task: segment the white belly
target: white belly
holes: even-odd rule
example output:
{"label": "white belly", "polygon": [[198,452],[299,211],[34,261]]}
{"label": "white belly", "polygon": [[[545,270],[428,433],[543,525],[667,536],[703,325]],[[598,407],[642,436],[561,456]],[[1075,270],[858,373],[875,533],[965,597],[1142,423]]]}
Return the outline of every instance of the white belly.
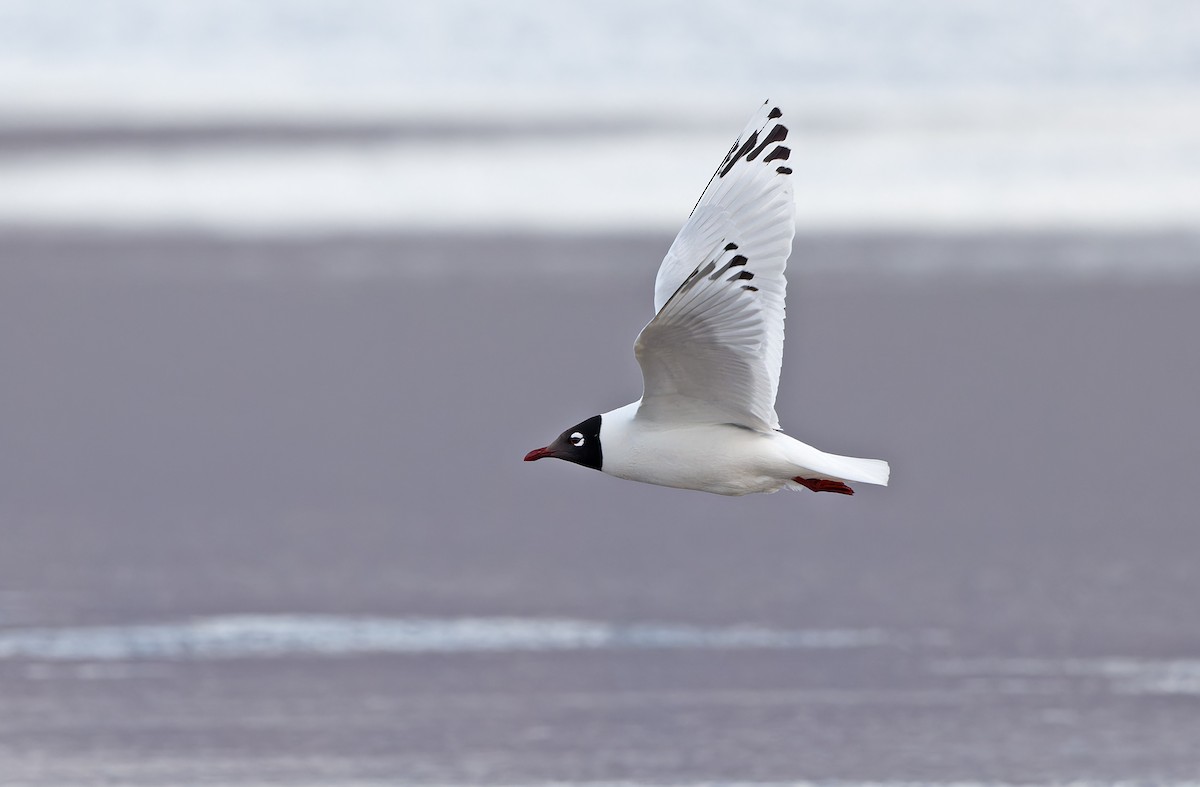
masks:
{"label": "white belly", "polygon": [[776,444],[775,436],[731,425],[697,425],[665,426],[633,420],[628,407],[604,415],[601,437],[603,449],[602,471],[621,478],[670,487],[699,490],[728,495],[773,492],[785,486],[796,471]]}

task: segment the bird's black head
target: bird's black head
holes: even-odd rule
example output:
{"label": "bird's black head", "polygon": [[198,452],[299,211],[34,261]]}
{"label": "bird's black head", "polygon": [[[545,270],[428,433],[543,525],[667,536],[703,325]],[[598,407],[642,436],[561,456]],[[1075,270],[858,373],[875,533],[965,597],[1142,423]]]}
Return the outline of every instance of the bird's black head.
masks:
{"label": "bird's black head", "polygon": [[598,470],[602,468],[603,459],[600,439],[601,415],[596,415],[566,430],[548,446],[529,452],[525,457],[526,462],[548,457],[560,459]]}

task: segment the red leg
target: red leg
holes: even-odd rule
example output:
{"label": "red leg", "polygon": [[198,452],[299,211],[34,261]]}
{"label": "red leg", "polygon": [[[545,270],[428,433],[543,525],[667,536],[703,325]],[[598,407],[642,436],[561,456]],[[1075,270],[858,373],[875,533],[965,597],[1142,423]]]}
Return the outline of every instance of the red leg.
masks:
{"label": "red leg", "polygon": [[808,479],[801,477],[796,477],[792,479],[798,483],[815,492],[833,492],[846,495],[853,495],[854,491],[849,486],[842,482],[822,479]]}

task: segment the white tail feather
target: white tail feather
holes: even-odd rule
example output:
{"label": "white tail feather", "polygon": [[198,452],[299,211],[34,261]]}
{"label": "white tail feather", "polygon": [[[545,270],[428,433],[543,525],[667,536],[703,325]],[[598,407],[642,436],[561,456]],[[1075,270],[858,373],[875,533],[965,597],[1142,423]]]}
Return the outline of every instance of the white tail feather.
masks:
{"label": "white tail feather", "polygon": [[821,466],[809,468],[830,476],[833,480],[852,481],[888,486],[890,474],[890,466],[886,461],[874,459],[850,457],[828,454],[823,454]]}
{"label": "white tail feather", "polygon": [[874,459],[851,457],[826,453],[780,433],[775,433],[784,440],[784,448],[789,461],[797,465],[797,475],[843,481],[853,481],[888,486],[890,474],[890,466],[886,461]]}

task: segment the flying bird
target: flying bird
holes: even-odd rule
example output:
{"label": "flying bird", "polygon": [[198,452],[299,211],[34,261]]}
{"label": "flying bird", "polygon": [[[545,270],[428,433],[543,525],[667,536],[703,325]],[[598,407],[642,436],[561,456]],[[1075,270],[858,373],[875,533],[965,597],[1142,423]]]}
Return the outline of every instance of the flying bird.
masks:
{"label": "flying bird", "polygon": [[554,457],[628,480],[727,495],[773,492],[783,488],[854,494],[847,481],[887,485],[890,469],[885,461],[828,454],[782,433],[774,407],[782,361],[786,289],[785,268],[794,235],[795,215],[786,127],[781,109],[766,101],[728,151],[663,260],[656,277],[654,299],[656,313],[637,338],[634,347],[644,384],[641,400],[587,419],[567,429],[547,446],[527,453],[525,462]]}

